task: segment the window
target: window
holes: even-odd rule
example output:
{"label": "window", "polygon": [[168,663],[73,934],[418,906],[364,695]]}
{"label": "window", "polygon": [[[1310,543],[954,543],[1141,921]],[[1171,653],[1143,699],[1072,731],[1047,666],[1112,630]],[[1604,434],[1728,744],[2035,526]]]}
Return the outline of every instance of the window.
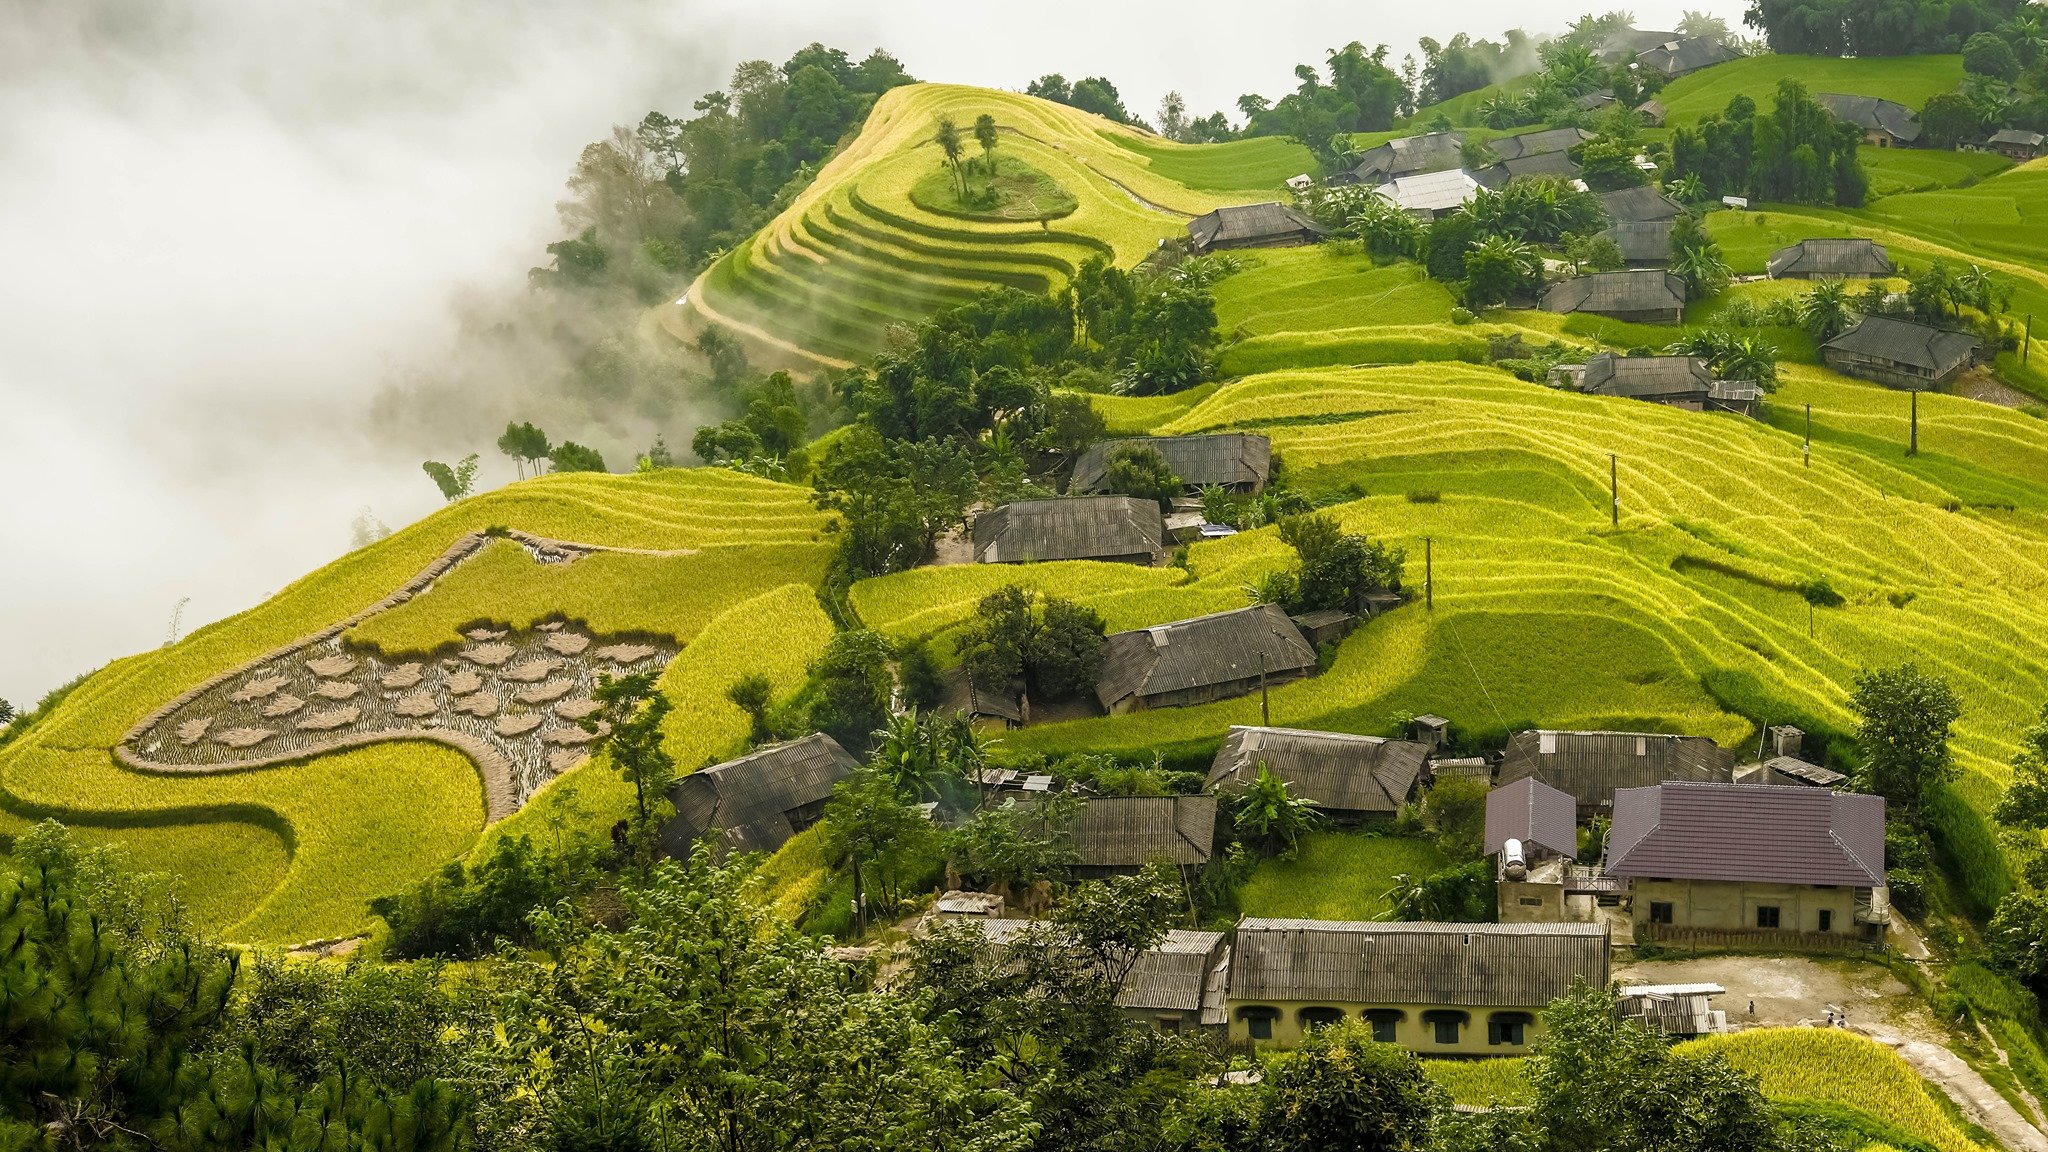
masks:
{"label": "window", "polygon": [[1541,907],[1543,903],[1542,899],[1538,897],[1532,897],[1524,896],[1518,898],[1518,904],[1522,906],[1535,907]]}
{"label": "window", "polygon": [[1460,1041],[1462,1027],[1469,1019],[1469,1015],[1463,1011],[1441,1010],[1433,1010],[1423,1014],[1423,1022],[1431,1027],[1434,1043],[1447,1046],[1457,1045]]}
{"label": "window", "polygon": [[1649,906],[1649,921],[1653,924],[1669,925],[1674,923],[1674,905],[1667,901],[1652,901]]}
{"label": "window", "polygon": [[1165,1016],[1157,1017],[1158,1030],[1167,1033],[1176,1033],[1180,1031],[1181,1021],[1179,1017]]}
{"label": "window", "polygon": [[1239,1014],[1241,1020],[1245,1023],[1249,1037],[1254,1040],[1271,1040],[1273,1036],[1273,1025],[1279,1014],[1278,1010],[1268,1007],[1254,1006],[1240,1009]]}
{"label": "window", "polygon": [[1398,1009],[1369,1009],[1363,1014],[1371,1026],[1374,1041],[1385,1043],[1396,1043],[1398,1024],[1405,1018],[1405,1013]]}
{"label": "window", "polygon": [[1533,1019],[1529,1014],[1516,1012],[1502,1012],[1491,1015],[1488,1024],[1488,1044],[1493,1045],[1503,1045],[1520,1046],[1526,1044],[1526,1027]]}
{"label": "window", "polygon": [[1756,909],[1756,927],[1760,929],[1775,929],[1780,927],[1780,907],[1771,905],[1759,905]]}
{"label": "window", "polygon": [[1298,1015],[1299,1024],[1304,1033],[1324,1027],[1332,1026],[1342,1022],[1345,1015],[1342,1009],[1318,1006],[1301,1009]]}
{"label": "window", "polygon": [[1821,909],[1818,914],[1818,930],[1824,933],[1832,931],[1833,909]]}

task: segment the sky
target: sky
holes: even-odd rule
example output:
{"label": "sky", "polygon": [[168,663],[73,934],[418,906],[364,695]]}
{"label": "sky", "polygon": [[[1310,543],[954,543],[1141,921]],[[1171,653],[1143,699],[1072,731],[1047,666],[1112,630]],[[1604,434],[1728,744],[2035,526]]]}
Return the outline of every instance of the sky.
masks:
{"label": "sky", "polygon": [[[400,446],[370,433],[372,400],[448,355],[462,302],[516,291],[559,230],[554,205],[581,146],[657,107],[680,116],[745,58],[776,59],[815,39],[859,55],[884,46],[920,78],[1018,89],[1042,73],[1108,76],[1142,116],[1173,88],[1197,115],[1293,87],[1292,69],[1352,40],[1414,52],[1416,37],[1559,31],[1592,5],[1466,0],[1403,6],[1318,1],[1262,5],[1262,27],[1246,32],[1241,7],[1194,0],[1042,0],[1028,7],[961,0],[582,0],[570,5],[537,0],[183,0],[0,0],[0,590],[0,696],[23,708],[68,679],[250,606],[346,550],[360,513],[399,528],[441,502],[419,465],[422,444],[445,460],[482,450],[485,486],[512,480],[511,466],[485,444],[439,443],[423,428]],[[1687,5],[1631,5],[1641,27],[1668,27],[1690,6],[1739,22],[1743,3],[1697,0]]]}

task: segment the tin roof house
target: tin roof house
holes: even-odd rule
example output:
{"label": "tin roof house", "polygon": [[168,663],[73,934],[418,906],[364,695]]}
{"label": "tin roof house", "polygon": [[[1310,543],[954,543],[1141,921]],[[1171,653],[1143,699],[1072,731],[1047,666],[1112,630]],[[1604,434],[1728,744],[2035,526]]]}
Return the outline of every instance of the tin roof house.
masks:
{"label": "tin roof house", "polygon": [[1187,226],[1189,249],[1197,254],[1217,250],[1299,246],[1317,243],[1325,234],[1323,227],[1296,209],[1277,202],[1249,205],[1224,206],[1190,220]]}
{"label": "tin roof house", "polygon": [[658,831],[658,848],[668,856],[687,856],[697,839],[716,832],[715,846],[723,852],[772,852],[819,819],[835,785],[860,764],[828,735],[816,734],[793,741],[768,747],[727,762],[693,772],[675,781],[668,794],[677,814]]}
{"label": "tin roof house", "polygon": [[1542,300],[1543,310],[1558,313],[1586,312],[1634,323],[1675,324],[1682,323],[1687,296],[1685,282],[1676,275],[1662,270],[1651,269],[1588,274],[1554,284],[1545,291]]}
{"label": "tin roof house", "polygon": [[1581,817],[1611,806],[1617,789],[1677,781],[1727,783],[1732,779],[1734,756],[1708,738],[1648,733],[1545,730],[1517,732],[1503,754],[1497,778],[1502,786],[1529,776],[1573,796]]}
{"label": "tin roof house", "polygon": [[1825,365],[1838,372],[1906,390],[1927,390],[1941,387],[1975,365],[1980,346],[1974,337],[1888,316],[1866,314],[1856,325],[1824,344],[1821,350]]}
{"label": "tin roof house", "polygon": [[1363,184],[1377,186],[1399,177],[1457,168],[1462,165],[1464,136],[1456,131],[1424,134],[1393,140],[1363,152],[1351,170],[1332,179],[1331,184]]}
{"label": "tin roof house", "polygon": [[1309,674],[1318,666],[1317,654],[1281,608],[1264,604],[1110,635],[1096,694],[1103,708],[1112,714],[1145,708],[1188,705],[1243,695],[1258,689],[1261,683],[1276,684]]}
{"label": "tin roof house", "polygon": [[1105,495],[1018,501],[975,516],[971,529],[972,553],[977,563],[1021,563],[1084,559],[1151,564],[1165,545],[1165,526],[1157,501],[1118,495]]}
{"label": "tin roof house", "polygon": [[1344,820],[1395,815],[1410,800],[1426,765],[1430,747],[1418,742],[1342,733],[1253,726],[1232,726],[1211,765],[1205,788],[1213,793],[1244,787],[1257,778],[1261,765],[1288,784],[1291,795],[1314,801],[1322,812]]}
{"label": "tin roof house", "polygon": [[1771,279],[1815,279],[1826,277],[1873,279],[1889,277],[1895,270],[1886,249],[1870,240],[1858,238],[1825,238],[1807,240],[1775,251],[1767,262],[1767,272]]}
{"label": "tin roof house", "polygon": [[1139,437],[1102,441],[1090,447],[1076,460],[1068,490],[1075,493],[1104,491],[1108,462],[1120,448],[1149,448],[1158,452],[1187,490],[1216,486],[1240,492],[1258,492],[1264,488],[1271,473],[1271,450],[1269,437],[1248,433],[1227,433],[1206,435]]}
{"label": "tin roof house", "polygon": [[1920,140],[1922,126],[1911,109],[1897,102],[1868,96],[1834,93],[1818,93],[1814,98],[1839,119],[1852,123],[1863,130],[1866,143],[1878,147],[1912,146]]}

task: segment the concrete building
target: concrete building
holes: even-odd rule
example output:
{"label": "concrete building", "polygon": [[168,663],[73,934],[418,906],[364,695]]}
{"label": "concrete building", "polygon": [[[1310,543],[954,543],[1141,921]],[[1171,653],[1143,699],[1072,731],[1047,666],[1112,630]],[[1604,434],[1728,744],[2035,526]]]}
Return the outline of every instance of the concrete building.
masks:
{"label": "concrete building", "polygon": [[1290,1047],[1314,1028],[1352,1019],[1368,1022],[1376,1038],[1429,1056],[1495,1056],[1521,1054],[1541,1036],[1540,1011],[1579,979],[1600,987],[1609,981],[1610,936],[1605,926],[1588,924],[1466,924],[1247,919],[1239,923],[1231,953],[1227,1003],[1231,1040]]}
{"label": "concrete building", "polygon": [[1618,790],[1601,872],[1630,882],[1632,914],[1640,934],[1653,938],[1707,932],[1722,940],[1753,940],[1766,945],[1775,937],[1835,937],[1847,942],[1881,940],[1890,919],[1885,871],[1885,802],[1882,797],[1814,788],[1740,784],[1670,783]]}
{"label": "concrete building", "polygon": [[1485,814],[1485,853],[1496,860],[1498,919],[1504,923],[1557,923],[1567,920],[1565,899],[1570,878],[1569,867],[1578,855],[1576,806],[1572,797],[1529,776],[1489,792]]}

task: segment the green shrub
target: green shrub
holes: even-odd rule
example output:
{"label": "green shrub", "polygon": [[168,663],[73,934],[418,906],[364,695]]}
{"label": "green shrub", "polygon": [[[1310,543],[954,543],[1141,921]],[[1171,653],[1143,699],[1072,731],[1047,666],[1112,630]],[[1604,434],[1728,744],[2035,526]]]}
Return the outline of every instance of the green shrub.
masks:
{"label": "green shrub", "polygon": [[1928,790],[1924,814],[1935,857],[1970,915],[1980,921],[1987,920],[2014,886],[2009,866],[1985,818],[1952,789],[1944,786]]}

